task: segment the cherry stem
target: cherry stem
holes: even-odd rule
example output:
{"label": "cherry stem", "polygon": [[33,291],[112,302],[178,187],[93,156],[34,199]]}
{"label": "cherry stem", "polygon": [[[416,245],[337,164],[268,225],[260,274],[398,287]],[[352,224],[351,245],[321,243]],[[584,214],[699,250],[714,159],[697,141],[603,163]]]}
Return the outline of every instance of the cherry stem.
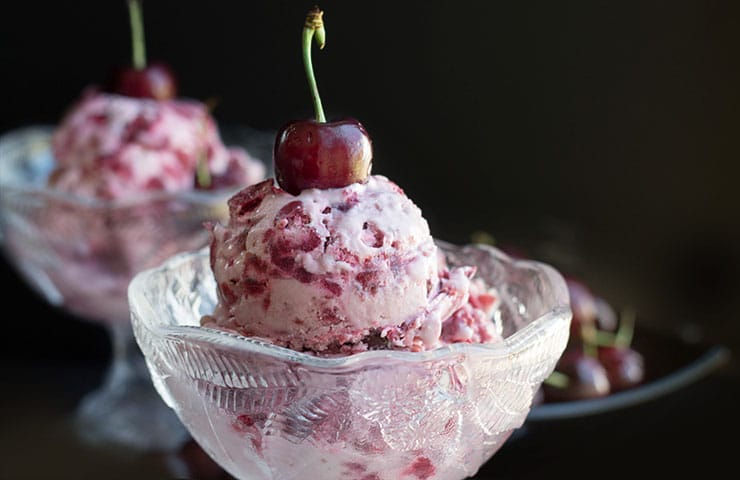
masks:
{"label": "cherry stem", "polygon": [[628,307],[623,310],[619,323],[619,327],[615,336],[614,342],[615,346],[625,348],[630,346],[633,338],[636,315],[635,311],[630,307]]}
{"label": "cherry stem", "polygon": [[614,346],[615,344],[616,336],[613,332],[600,330],[597,329],[594,334],[593,343],[598,346]]}
{"label": "cherry stem", "polygon": [[202,139],[204,142],[203,148],[199,150],[196,166],[196,181],[198,186],[202,188],[209,188],[212,183],[212,179],[209,168],[208,161],[208,147],[205,143],[208,133],[208,116],[212,114],[213,108],[215,108],[215,101],[212,100],[206,103],[206,113],[201,124],[201,129]]}
{"label": "cherry stem", "polygon": [[561,372],[554,370],[544,381],[544,383],[553,387],[558,388],[566,388],[570,382],[570,378],[565,374]]}
{"label": "cherry stem", "polygon": [[597,330],[595,326],[585,324],[581,326],[581,335],[583,339],[583,351],[586,356],[596,357],[598,353]]}
{"label": "cherry stem", "polygon": [[132,57],[134,69],[143,70],[146,66],[146,58],[143,22],[140,0],[128,0],[128,6],[130,22],[132,46]]}
{"label": "cherry stem", "polygon": [[196,181],[198,186],[202,188],[209,188],[211,185],[211,177],[207,161],[207,155],[202,151],[196,164]]}
{"label": "cherry stem", "polygon": [[311,48],[312,40],[315,38],[320,50],[324,48],[325,42],[325,33],[323,21],[323,12],[316,5],[308,12],[302,35],[303,59],[307,77],[314,105],[316,120],[324,124],[326,120],[321,102],[313,69],[311,53]]}

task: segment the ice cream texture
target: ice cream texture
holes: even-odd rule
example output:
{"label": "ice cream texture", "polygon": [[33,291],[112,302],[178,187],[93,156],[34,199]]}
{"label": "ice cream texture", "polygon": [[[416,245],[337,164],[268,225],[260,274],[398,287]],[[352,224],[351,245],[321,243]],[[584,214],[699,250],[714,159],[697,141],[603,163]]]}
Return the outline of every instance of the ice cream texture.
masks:
{"label": "ice cream texture", "polygon": [[324,354],[361,352],[370,349],[430,350],[446,344],[459,342],[482,343],[493,342],[501,339],[501,328],[493,317],[497,299],[495,290],[475,277],[475,266],[448,268],[436,245],[421,211],[395,183],[380,175],[373,175],[362,181],[340,188],[304,190],[296,197],[284,191],[270,179],[242,190],[228,201],[230,216],[228,224],[211,224],[211,265],[216,281],[219,302],[213,314],[202,317],[202,325],[230,330],[296,350]]}
{"label": "ice cream texture", "polygon": [[264,164],[254,159],[243,149],[223,145],[215,122],[204,103],[186,99],[160,100],[136,98],[102,92],[90,87],[66,114],[53,136],[53,153],[58,166],[48,180],[53,188],[83,196],[106,199],[116,199],[153,191],[178,192],[197,188],[196,173],[199,166],[205,165],[209,173],[211,187],[246,185],[262,180],[266,174]]}

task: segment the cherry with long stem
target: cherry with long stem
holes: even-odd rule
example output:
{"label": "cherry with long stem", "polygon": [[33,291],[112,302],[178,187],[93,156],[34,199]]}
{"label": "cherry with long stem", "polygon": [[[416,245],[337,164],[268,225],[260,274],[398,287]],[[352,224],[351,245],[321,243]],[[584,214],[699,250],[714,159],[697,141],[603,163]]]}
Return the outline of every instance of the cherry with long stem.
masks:
{"label": "cherry with long stem", "polygon": [[132,60],[131,64],[119,69],[114,74],[110,88],[112,92],[136,98],[150,98],[160,100],[168,100],[177,97],[177,84],[176,79],[170,67],[162,62],[155,62],[147,63],[143,17],[140,0],[127,0],[131,33],[131,40]]}
{"label": "cherry with long stem", "polygon": [[322,11],[315,6],[307,15],[302,34],[302,49],[304,65],[314,106],[315,119],[307,119],[288,123],[278,131],[273,156],[276,178],[281,188],[296,196],[303,190],[310,188],[322,189],[343,187],[366,179],[370,172],[372,160],[372,147],[370,139],[363,125],[355,119],[349,118],[327,123],[316,82],[311,55],[311,47],[314,39],[321,49],[325,43],[325,31]]}

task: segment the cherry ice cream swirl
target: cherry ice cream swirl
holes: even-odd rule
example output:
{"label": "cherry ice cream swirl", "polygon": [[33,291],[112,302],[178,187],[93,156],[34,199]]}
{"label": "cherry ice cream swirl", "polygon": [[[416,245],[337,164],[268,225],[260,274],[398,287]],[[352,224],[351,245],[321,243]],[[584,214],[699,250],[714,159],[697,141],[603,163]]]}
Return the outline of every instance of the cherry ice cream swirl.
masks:
{"label": "cherry ice cream swirl", "polygon": [[449,342],[492,342],[500,336],[490,314],[496,301],[493,292],[472,278],[475,273],[474,267],[446,268],[420,210],[395,183],[382,176],[374,175],[342,188],[304,190],[297,196],[288,193],[269,180],[245,189],[229,200],[230,220],[227,225],[212,225],[211,263],[217,283],[219,303],[213,315],[204,317],[203,324],[237,331],[246,336],[258,337],[292,349],[328,353],[351,353],[369,349],[388,348],[416,351],[432,349]]}
{"label": "cherry ice cream swirl", "polygon": [[212,181],[208,188],[252,184],[264,178],[265,166],[240,148],[229,148],[223,145],[214,121],[205,105],[191,100],[160,100],[135,98],[91,90],[87,91],[65,116],[53,136],[52,145],[57,167],[50,177],[50,187],[88,197],[115,199],[153,191],[178,192],[197,188],[196,173],[200,162],[205,163]]}

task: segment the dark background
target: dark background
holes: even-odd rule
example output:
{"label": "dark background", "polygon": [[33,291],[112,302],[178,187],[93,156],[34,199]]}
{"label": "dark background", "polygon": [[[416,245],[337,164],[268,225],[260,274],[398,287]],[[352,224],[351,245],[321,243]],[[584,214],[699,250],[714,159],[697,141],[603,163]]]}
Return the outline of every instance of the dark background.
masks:
{"label": "dark background", "polygon": [[[394,179],[423,210],[435,236],[456,242],[467,242],[476,231],[489,232],[500,245],[516,245],[570,273],[579,275],[616,306],[634,305],[643,321],[672,332],[690,333],[703,341],[740,348],[740,45],[740,3],[731,1],[657,2],[500,2],[323,1],[328,43],[323,51],[314,50],[314,64],[327,117],[353,116],[360,119],[372,136],[375,154],[374,171]],[[270,132],[290,119],[312,115],[300,54],[300,29],[310,1],[186,2],[145,0],[144,11],[149,59],[165,59],[178,72],[182,96],[220,99],[215,115],[223,124],[244,124]],[[111,67],[129,61],[129,30],[124,1],[15,2],[5,7],[0,35],[0,133],[29,124],[55,122],[86,85],[103,81]],[[3,293],[4,302],[21,308],[21,314],[6,317],[0,357],[6,366],[46,360],[99,364],[110,352],[101,328],[59,313],[27,289],[7,263],[0,263],[0,279],[11,284]],[[738,371],[733,360],[728,376]]]}

